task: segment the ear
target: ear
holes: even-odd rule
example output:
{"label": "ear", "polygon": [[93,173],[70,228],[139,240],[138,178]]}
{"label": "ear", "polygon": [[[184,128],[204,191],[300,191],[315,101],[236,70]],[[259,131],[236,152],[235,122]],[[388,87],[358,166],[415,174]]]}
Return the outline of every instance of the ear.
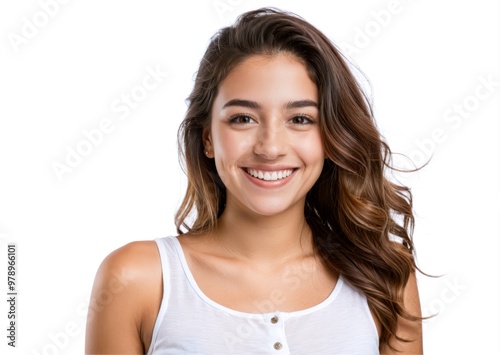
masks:
{"label": "ear", "polygon": [[212,141],[211,133],[209,128],[205,128],[203,131],[202,135],[204,150],[204,154],[209,158],[214,158]]}

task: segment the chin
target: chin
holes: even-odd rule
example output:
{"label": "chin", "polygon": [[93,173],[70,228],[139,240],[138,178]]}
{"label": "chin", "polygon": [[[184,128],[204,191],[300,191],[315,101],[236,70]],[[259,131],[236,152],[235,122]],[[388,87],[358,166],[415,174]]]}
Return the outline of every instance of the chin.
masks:
{"label": "chin", "polygon": [[[267,201],[265,202],[259,201],[259,203],[254,203],[247,205],[250,210],[257,215],[269,217],[276,216],[285,213],[290,212],[296,208],[296,205],[289,203],[285,203],[282,199],[279,201]],[[303,207],[300,211],[303,213]]]}

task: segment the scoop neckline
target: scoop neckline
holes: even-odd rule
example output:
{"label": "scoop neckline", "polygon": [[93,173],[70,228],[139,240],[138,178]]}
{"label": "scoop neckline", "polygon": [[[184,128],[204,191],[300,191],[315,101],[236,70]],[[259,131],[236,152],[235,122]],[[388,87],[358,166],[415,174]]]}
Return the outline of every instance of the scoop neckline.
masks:
{"label": "scoop neckline", "polygon": [[235,310],[220,304],[214,301],[203,292],[198,285],[189,267],[184,251],[180,242],[177,237],[171,237],[174,241],[174,245],[186,277],[194,291],[202,300],[211,306],[232,315],[240,316],[248,318],[255,318],[275,315],[276,314],[288,315],[290,317],[301,316],[315,312],[327,306],[334,301],[334,300],[340,292],[344,283],[342,275],[340,274],[333,289],[327,297],[319,303],[311,307],[302,310],[292,311],[290,312],[278,311],[263,313],[251,313]]}

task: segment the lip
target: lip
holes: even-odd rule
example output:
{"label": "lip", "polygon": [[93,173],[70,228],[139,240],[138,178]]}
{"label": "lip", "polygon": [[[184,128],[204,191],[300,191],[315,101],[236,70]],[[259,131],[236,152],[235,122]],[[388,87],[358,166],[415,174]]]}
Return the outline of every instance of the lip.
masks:
{"label": "lip", "polygon": [[[287,166],[275,166],[271,167],[267,166],[250,166],[246,167],[241,167],[242,172],[247,179],[254,184],[260,187],[267,188],[275,188],[283,186],[287,184],[291,181],[295,174],[298,169],[293,167]],[[292,173],[288,176],[284,178],[276,180],[264,180],[257,178],[253,176],[248,173],[248,169],[260,170],[260,171],[272,173],[273,172],[288,170],[292,170]]]}
{"label": "lip", "polygon": [[294,166],[284,165],[262,165],[256,164],[254,165],[243,166],[240,168],[245,169],[252,169],[265,171],[272,172],[282,170],[295,170],[298,168]]}

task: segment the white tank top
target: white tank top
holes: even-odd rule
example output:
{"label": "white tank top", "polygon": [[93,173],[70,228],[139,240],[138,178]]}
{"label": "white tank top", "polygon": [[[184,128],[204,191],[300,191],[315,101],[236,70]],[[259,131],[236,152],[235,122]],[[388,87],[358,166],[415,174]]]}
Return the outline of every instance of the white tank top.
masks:
{"label": "white tank top", "polygon": [[176,237],[166,237],[155,240],[160,253],[163,275],[163,297],[154,328],[148,355],[214,354],[272,354],[276,355],[299,354],[331,355],[335,354],[362,355],[379,354],[378,334],[365,297],[361,292],[354,288],[340,276],[333,291],[324,301],[317,305],[301,311],[254,314],[241,312],[227,308],[209,299],[198,287],[188,266],[181,245]]}

